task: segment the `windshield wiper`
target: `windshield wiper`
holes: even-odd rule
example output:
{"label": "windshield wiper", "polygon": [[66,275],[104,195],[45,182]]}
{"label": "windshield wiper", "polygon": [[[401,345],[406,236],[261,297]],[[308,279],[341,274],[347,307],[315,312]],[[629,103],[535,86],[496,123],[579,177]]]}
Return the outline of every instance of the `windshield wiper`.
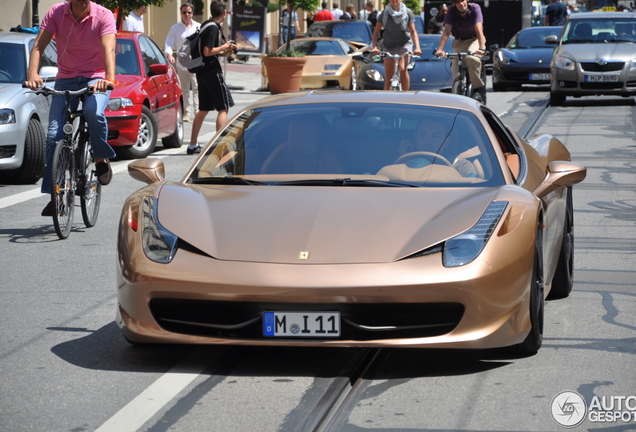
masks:
{"label": "windshield wiper", "polygon": [[229,176],[222,177],[207,177],[192,179],[192,184],[218,184],[241,185],[268,185],[268,183],[258,181],[250,180],[241,177]]}
{"label": "windshield wiper", "polygon": [[411,183],[407,183],[381,180],[365,179],[359,180],[348,178],[336,178],[332,179],[316,179],[294,180],[278,182],[276,185],[281,185],[288,186],[286,185],[299,186],[359,186],[382,187],[420,187]]}

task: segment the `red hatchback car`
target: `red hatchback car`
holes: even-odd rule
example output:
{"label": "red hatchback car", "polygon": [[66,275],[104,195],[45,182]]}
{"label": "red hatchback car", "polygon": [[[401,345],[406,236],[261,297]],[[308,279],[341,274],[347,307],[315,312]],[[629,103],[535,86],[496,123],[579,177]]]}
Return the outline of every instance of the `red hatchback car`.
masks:
{"label": "red hatchback car", "polygon": [[153,152],[158,138],[162,139],[165,148],[176,148],[182,145],[184,132],[183,121],[183,98],[177,74],[165,57],[161,49],[146,34],[135,32],[120,32],[117,37],[116,56],[116,79],[115,87],[111,94],[106,114],[108,122],[108,141],[121,158],[144,158]]}

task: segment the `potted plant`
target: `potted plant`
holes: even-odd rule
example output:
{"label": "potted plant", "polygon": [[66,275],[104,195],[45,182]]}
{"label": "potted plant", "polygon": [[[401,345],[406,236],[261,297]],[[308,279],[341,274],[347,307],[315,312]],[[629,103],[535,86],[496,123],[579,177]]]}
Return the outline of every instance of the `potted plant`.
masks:
{"label": "potted plant", "polygon": [[[270,52],[263,60],[269,83],[270,92],[274,94],[299,91],[302,77],[302,71],[306,60],[303,53],[291,50],[290,40],[291,38],[291,28],[293,21],[293,13],[287,15],[288,23],[287,28],[288,30],[287,41],[284,49]],[[314,10],[318,7],[320,0],[281,0],[281,6],[291,6],[292,11],[299,9],[309,11]]]}

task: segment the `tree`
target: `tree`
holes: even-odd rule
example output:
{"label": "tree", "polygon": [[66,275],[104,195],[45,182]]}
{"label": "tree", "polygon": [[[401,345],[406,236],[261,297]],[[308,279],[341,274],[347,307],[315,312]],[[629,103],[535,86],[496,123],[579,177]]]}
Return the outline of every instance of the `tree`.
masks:
{"label": "tree", "polygon": [[120,29],[124,18],[128,15],[130,11],[142,6],[152,6],[163,7],[166,0],[95,0],[95,2],[114,12],[117,11],[117,29]]}

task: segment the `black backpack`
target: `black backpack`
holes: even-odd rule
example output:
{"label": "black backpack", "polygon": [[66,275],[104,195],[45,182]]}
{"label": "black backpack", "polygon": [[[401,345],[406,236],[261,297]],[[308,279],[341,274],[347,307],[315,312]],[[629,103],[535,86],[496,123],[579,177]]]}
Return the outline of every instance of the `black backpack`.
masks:
{"label": "black backpack", "polygon": [[200,72],[204,66],[204,58],[201,49],[201,40],[200,36],[203,30],[216,23],[212,21],[199,28],[196,32],[186,38],[178,50],[177,55],[177,59],[181,65],[188,69],[189,72],[194,73]]}

